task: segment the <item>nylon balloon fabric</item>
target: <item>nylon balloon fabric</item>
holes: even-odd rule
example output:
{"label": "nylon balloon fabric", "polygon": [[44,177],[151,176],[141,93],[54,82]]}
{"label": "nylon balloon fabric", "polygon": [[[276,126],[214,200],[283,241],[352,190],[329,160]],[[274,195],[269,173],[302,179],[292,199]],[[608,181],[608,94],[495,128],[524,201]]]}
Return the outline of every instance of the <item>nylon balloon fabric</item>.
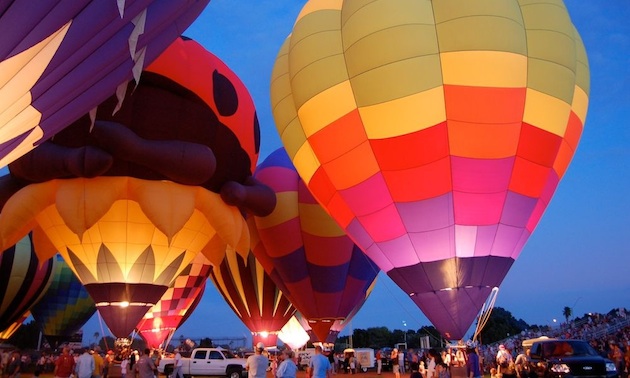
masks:
{"label": "nylon balloon fabric", "polygon": [[118,86],[132,79],[137,80],[141,71],[190,25],[207,5],[209,0],[172,1],[168,0],[79,0],[68,2],[48,0],[38,1],[36,6],[29,0],[11,0],[0,3],[0,33],[3,37],[0,43],[0,160],[0,166],[4,166],[51,137],[114,93]]}
{"label": "nylon balloon fabric", "polygon": [[251,252],[244,258],[232,250],[228,249],[222,262],[212,269],[211,278],[217,289],[234,312],[251,332],[254,346],[261,342],[266,346],[276,346],[278,333],[294,314],[296,310],[289,300],[265,271],[262,265]]}
{"label": "nylon balloon fabric", "polygon": [[203,254],[199,253],[174,281],[161,298],[144,316],[137,327],[137,331],[150,348],[162,348],[164,343],[187,318],[192,313],[199,302],[205,289],[207,280],[213,267]]}
{"label": "nylon balloon fabric", "polygon": [[3,330],[9,327],[26,313],[42,296],[50,284],[53,276],[53,261],[49,259],[40,264],[33,246],[31,235],[27,234],[16,245],[3,251],[0,256],[0,329]]}
{"label": "nylon balloon fabric", "polygon": [[254,217],[255,229],[259,242],[252,236],[253,252],[268,273],[308,322],[318,340],[325,340],[334,321],[346,319],[360,303],[364,302],[367,292],[379,271],[375,265],[345,233],[315,200],[297,173],[284,149],[278,149],[268,156],[256,170],[255,177],[275,190],[277,201],[276,209],[267,217]]}
{"label": "nylon balloon fabric", "polygon": [[276,125],[288,153],[310,191],[362,250],[405,291],[448,339],[459,339],[465,334],[493,287],[499,286],[537,225],[576,150],[586,118],[589,89],[589,72],[586,51],[563,3],[555,0],[531,2],[514,0],[485,2],[380,0],[367,2],[349,0],[332,2],[308,1],[276,58],[271,84],[271,100]]}
{"label": "nylon balloon fabric", "polygon": [[62,256],[58,254],[54,258],[54,266],[50,285],[41,298],[31,309],[31,313],[50,345],[54,348],[62,342],[67,341],[92,317],[96,311],[95,303],[89,295],[87,291],[64,260]]}

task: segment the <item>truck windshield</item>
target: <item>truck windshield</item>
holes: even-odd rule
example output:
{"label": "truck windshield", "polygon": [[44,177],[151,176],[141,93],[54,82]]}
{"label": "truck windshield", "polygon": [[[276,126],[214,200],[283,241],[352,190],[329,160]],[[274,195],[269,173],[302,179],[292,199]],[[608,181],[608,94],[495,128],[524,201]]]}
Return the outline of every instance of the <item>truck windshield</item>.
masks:
{"label": "truck windshield", "polygon": [[235,358],[239,358],[231,352],[227,350],[223,350],[223,353],[226,358],[230,359]]}
{"label": "truck windshield", "polygon": [[543,350],[545,355],[549,357],[579,356],[584,356],[597,355],[597,353],[588,343],[579,341],[559,341],[555,342],[551,342],[543,344]]}

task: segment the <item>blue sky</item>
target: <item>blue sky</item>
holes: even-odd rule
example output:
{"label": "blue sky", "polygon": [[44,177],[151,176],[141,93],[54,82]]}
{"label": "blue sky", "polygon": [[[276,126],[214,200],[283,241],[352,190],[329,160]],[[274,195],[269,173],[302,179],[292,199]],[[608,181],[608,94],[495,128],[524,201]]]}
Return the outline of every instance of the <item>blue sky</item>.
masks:
{"label": "blue sky", "polygon": [[[590,105],[584,132],[577,152],[551,203],[538,226],[501,286],[496,304],[531,324],[551,324],[554,318],[561,320],[564,306],[573,307],[575,316],[589,312],[606,312],[615,307],[630,307],[630,148],[630,122],[627,115],[630,109],[630,3],[626,0],[565,0],[573,21],[582,36],[588,53],[591,73]],[[295,0],[212,0],[203,13],[185,34],[199,42],[229,65],[247,86],[256,104],[262,132],[261,161],[271,152],[281,146],[273,121],[269,97],[269,81],[277,52],[284,39],[290,32],[294,21],[304,2]],[[393,329],[418,328],[430,324],[415,305],[394,283],[381,273],[373,293],[351,323],[352,328],[383,326]],[[248,331],[209,282],[204,298],[190,318],[176,333],[176,337],[213,337],[250,335]],[[95,316],[84,328],[86,336],[101,329]]]}

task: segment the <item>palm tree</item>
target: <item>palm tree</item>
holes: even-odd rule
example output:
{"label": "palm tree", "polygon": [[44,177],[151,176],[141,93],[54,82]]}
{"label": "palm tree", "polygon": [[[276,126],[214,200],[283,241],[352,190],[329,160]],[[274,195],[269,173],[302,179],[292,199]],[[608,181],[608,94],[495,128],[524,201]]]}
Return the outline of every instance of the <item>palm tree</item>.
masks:
{"label": "palm tree", "polygon": [[565,306],[562,313],[565,318],[567,323],[569,322],[569,319],[572,315],[572,309],[570,307],[566,306]]}

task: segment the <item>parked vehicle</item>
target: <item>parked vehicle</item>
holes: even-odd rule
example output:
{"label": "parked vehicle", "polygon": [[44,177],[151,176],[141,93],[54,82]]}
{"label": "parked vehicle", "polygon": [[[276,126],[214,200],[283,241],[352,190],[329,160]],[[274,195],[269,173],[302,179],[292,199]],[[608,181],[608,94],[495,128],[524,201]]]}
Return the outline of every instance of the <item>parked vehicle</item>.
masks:
{"label": "parked vehicle", "polygon": [[[247,374],[245,369],[246,359],[238,357],[226,349],[218,348],[197,348],[192,351],[190,358],[182,358],[183,365],[182,372],[185,376],[225,376],[231,378],[238,378],[245,377]],[[174,365],[174,357],[165,357],[160,360],[158,368],[158,372],[168,376],[173,371]]]}
{"label": "parked vehicle", "polygon": [[[575,377],[602,378],[617,378],[619,375],[613,362],[608,359],[604,358],[584,340],[550,339],[539,339],[531,344],[529,367],[530,375],[542,378],[571,378]],[[524,347],[527,343],[523,342]]]}
{"label": "parked vehicle", "polygon": [[305,350],[299,351],[297,352],[298,364],[298,368],[302,370],[306,370],[310,363],[311,358],[315,355],[315,348],[306,348]]}
{"label": "parked vehicle", "polygon": [[357,368],[366,373],[368,369],[375,367],[375,353],[373,349],[369,348],[355,348],[355,357],[357,361]]}

